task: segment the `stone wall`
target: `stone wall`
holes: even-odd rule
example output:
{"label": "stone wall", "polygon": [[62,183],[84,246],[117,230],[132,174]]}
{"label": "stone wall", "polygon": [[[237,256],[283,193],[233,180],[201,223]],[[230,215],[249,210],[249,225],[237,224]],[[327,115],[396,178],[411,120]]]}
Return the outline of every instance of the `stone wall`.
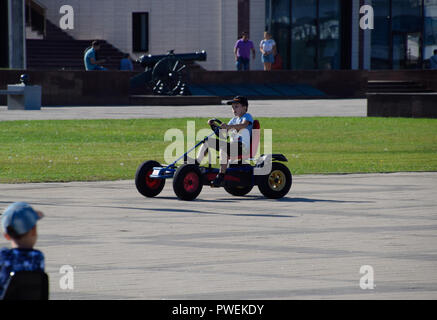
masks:
{"label": "stone wall", "polygon": [[[191,76],[191,83],[196,84],[258,84],[275,83],[306,84],[322,91],[329,97],[348,98],[366,98],[367,80],[409,80],[422,82],[429,88],[437,92],[437,70],[376,71],[354,70],[320,70],[302,71],[276,70],[271,72],[257,71],[238,72],[234,71],[192,71]],[[129,78],[139,73],[120,71],[35,71],[13,70],[0,70],[0,89],[6,89],[7,85],[19,82],[19,76],[23,73],[29,74],[32,84],[42,85],[42,106],[98,105],[129,105]],[[0,105],[6,105],[6,96],[2,95],[0,99]]]}
{"label": "stone wall", "polygon": [[[24,73],[28,74],[30,78],[31,84],[42,85],[42,105],[44,106],[101,105],[129,105],[129,79],[136,73],[121,71],[42,71],[8,70],[0,70],[0,89],[6,89],[8,84],[18,83],[20,75]],[[0,105],[6,105],[7,100],[5,95],[0,95]]]}
{"label": "stone wall", "polygon": [[420,118],[437,118],[437,93],[371,93],[367,95],[367,116],[372,117],[397,117]]}
{"label": "stone wall", "polygon": [[437,70],[382,70],[378,71],[369,71],[368,76],[369,80],[393,80],[414,81],[423,83],[427,88],[437,92]]}
{"label": "stone wall", "polygon": [[237,72],[216,71],[200,72],[192,72],[190,81],[194,84],[255,84],[278,83],[305,84],[309,85],[324,92],[329,96],[347,98],[365,98],[365,93],[367,85],[367,71],[359,70],[305,70],[300,71],[282,70],[269,71],[271,72],[259,71]]}

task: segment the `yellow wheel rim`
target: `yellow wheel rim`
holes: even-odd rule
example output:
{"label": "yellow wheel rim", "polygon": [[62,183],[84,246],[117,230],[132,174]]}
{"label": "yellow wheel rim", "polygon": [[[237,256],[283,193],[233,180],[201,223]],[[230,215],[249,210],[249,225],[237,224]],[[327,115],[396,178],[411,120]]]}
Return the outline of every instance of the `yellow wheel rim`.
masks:
{"label": "yellow wheel rim", "polygon": [[271,172],[268,179],[268,183],[270,188],[275,191],[280,191],[285,187],[286,183],[286,177],[284,173],[280,170],[275,170]]}

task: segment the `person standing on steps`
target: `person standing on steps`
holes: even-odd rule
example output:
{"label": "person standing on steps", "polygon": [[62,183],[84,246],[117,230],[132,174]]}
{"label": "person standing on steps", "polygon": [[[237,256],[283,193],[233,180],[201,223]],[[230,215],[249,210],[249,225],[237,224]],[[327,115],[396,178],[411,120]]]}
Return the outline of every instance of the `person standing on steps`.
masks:
{"label": "person standing on steps", "polygon": [[241,38],[236,43],[234,47],[234,53],[236,62],[236,66],[238,71],[245,71],[250,70],[250,53],[252,53],[252,58],[255,59],[255,51],[253,43],[249,38],[248,32],[243,32]]}
{"label": "person standing on steps", "polygon": [[268,31],[264,32],[264,38],[260,43],[261,60],[264,65],[264,71],[270,71],[273,63],[274,63],[276,52],[276,45],[275,41],[271,38],[271,34]]}

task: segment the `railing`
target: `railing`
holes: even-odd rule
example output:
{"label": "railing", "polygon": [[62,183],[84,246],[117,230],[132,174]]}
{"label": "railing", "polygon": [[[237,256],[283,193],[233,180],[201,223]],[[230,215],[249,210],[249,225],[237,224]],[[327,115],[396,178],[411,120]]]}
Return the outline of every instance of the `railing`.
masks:
{"label": "railing", "polygon": [[26,0],[26,11],[25,16],[26,22],[26,26],[31,26],[32,29],[40,33],[45,37],[46,35],[46,14],[47,8],[35,0]]}

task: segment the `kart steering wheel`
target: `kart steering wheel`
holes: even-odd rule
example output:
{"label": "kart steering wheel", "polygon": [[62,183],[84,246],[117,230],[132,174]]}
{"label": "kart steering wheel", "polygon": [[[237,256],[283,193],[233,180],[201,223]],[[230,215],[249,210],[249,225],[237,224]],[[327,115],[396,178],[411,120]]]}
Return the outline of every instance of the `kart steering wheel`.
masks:
{"label": "kart steering wheel", "polygon": [[211,119],[213,121],[211,125],[210,126],[212,130],[215,134],[216,136],[220,138],[220,126],[222,123],[223,122],[218,119],[215,118]]}

